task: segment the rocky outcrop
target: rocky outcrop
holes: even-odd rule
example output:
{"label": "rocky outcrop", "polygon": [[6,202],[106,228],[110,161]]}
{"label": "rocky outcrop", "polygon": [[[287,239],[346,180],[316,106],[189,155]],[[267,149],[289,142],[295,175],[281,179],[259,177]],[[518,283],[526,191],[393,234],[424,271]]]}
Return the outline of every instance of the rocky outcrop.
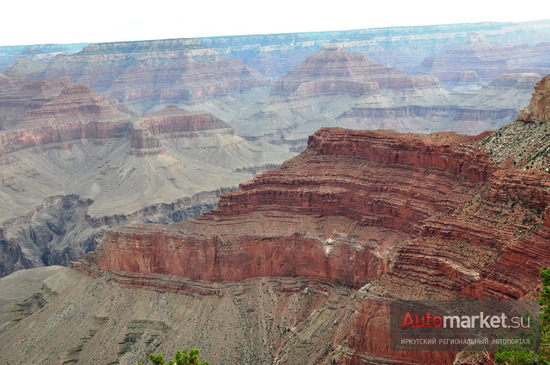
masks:
{"label": "rocky outcrop", "polygon": [[[59,336],[72,318],[79,317],[78,340],[47,359],[74,362],[101,351],[101,356],[134,363],[150,352],[190,337],[208,352],[221,343],[238,344],[235,349],[217,351],[219,359],[233,358],[237,354],[268,363],[305,361],[311,363],[372,364],[452,364],[456,352],[405,352],[392,350],[388,340],[389,301],[405,299],[506,299],[533,298],[539,286],[538,269],[550,265],[548,245],[550,241],[550,182],[547,170],[547,122],[516,122],[496,132],[471,137],[454,133],[405,134],[322,128],[309,139],[306,151],[277,169],[241,185],[238,191],[223,195],[216,209],[193,220],[169,225],[135,225],[108,231],[99,249],[71,266],[97,280],[69,270],[45,284],[43,292],[28,300],[15,320],[0,329],[2,346],[22,354],[30,348],[44,349],[46,340],[64,341]],[[250,171],[234,163],[245,155],[253,161],[257,150],[247,150],[234,134],[215,132],[228,129],[213,116],[188,116],[186,111],[169,109],[130,122],[129,132],[120,144],[98,143],[96,151],[126,151],[125,157],[101,155],[106,160],[85,170],[101,172],[82,177],[75,182],[105,201],[89,219],[98,225],[125,216],[121,214],[102,215],[97,213],[112,208],[110,199],[117,196],[125,211],[136,211],[135,194],[123,195],[125,189],[107,190],[122,183],[140,187],[139,200],[158,201],[157,191],[173,193],[183,181],[204,189],[204,181],[227,178],[205,170],[213,159],[235,171]],[[354,105],[366,115],[368,108],[359,108],[375,102],[367,86],[326,80],[298,85],[280,83],[282,99],[306,100],[326,93],[327,106]],[[75,169],[85,158],[69,163],[83,154],[72,148],[47,151]],[[32,168],[24,173],[6,177],[7,185],[19,188],[13,181],[35,177]],[[466,359],[459,355],[458,362],[491,362],[488,356]],[[24,157],[23,149],[5,159],[7,166]],[[35,237],[48,238],[48,231],[35,229]],[[16,247],[4,245],[12,256],[20,257]],[[154,290],[123,290],[117,284]],[[219,145],[243,152],[236,157]],[[358,106],[347,97],[365,97]],[[411,109],[427,115],[438,109]],[[521,155],[515,146],[529,147],[533,147]],[[22,336],[19,330],[31,328],[33,334]],[[333,72],[342,75],[349,71],[339,66]],[[116,352],[104,343],[119,345]],[[404,116],[407,110],[393,109]],[[185,156],[178,161],[172,155]]]}
{"label": "rocky outcrop", "polygon": [[[399,198],[407,189],[399,186],[400,176],[421,175],[424,169],[443,170],[449,177],[459,175],[474,185],[486,180],[490,170],[486,165],[487,157],[469,149],[455,150],[444,144],[452,136],[444,135],[433,137],[439,140],[436,146],[426,145],[422,137],[404,138],[392,133],[358,132],[336,129],[323,129],[311,138],[307,152],[298,158],[287,163],[284,169],[272,171],[242,186],[240,191],[222,197],[217,210],[191,223],[180,226],[160,227],[139,227],[108,233],[104,249],[94,256],[93,263],[103,270],[172,274],[202,280],[236,281],[258,276],[277,276],[296,275],[330,279],[359,287],[388,269],[389,259],[368,244],[355,241],[365,227],[369,226],[406,235],[417,235],[421,229],[422,221],[437,212],[444,212],[457,203],[450,195],[447,202],[433,205],[422,202],[423,195],[406,194],[407,207],[400,207]],[[320,233],[318,217],[336,217],[330,225],[351,225],[348,232]],[[382,175],[395,177],[395,187],[367,192]],[[290,219],[295,225],[305,219],[304,233],[295,232],[282,222]],[[271,213],[262,231],[258,225],[257,219],[268,209]],[[176,265],[190,255],[198,258],[193,265]],[[342,170],[334,170],[330,156],[338,156]],[[426,189],[430,189],[436,180],[414,182]],[[364,175],[375,166],[381,169],[380,175]],[[239,227],[238,233],[227,229],[234,220]],[[449,182],[446,191],[458,189],[456,184]],[[405,184],[412,190],[412,181],[407,178]],[[246,266],[235,269],[239,262]],[[137,244],[145,253],[135,249]],[[355,167],[350,174],[350,164]],[[320,171],[332,171],[326,175]]]}
{"label": "rocky outcrop", "polygon": [[[136,227],[109,233],[103,249],[91,257],[91,262],[102,270],[126,271],[146,274],[163,273],[210,281],[236,281],[258,276],[278,276],[295,275],[329,279],[360,287],[387,270],[394,259],[392,274],[409,273],[412,267],[426,267],[408,261],[405,246],[399,257],[385,256],[365,243],[355,242],[363,227],[375,227],[396,235],[419,239],[462,241],[479,248],[490,258],[520,231],[526,230],[521,221],[532,219],[535,225],[542,219],[536,214],[548,204],[547,186],[528,182],[541,180],[539,175],[519,175],[514,179],[495,184],[498,167],[490,163],[488,154],[475,148],[475,138],[448,134],[425,136],[404,136],[388,133],[323,129],[311,138],[306,152],[285,165],[284,169],[270,172],[241,186],[241,190],[223,197],[216,210],[189,223],[168,227]],[[493,218],[474,215],[480,222],[475,230],[463,209],[472,203],[480,190],[487,191],[483,201],[475,206],[484,214],[495,214],[496,206],[503,206],[515,199],[518,212],[513,224],[508,223],[505,236],[502,228],[494,228]],[[327,217],[348,224],[360,224],[346,233],[318,233],[319,218],[326,224]],[[448,286],[441,280],[432,285],[452,289],[472,283],[470,279],[463,281],[455,275],[448,278],[453,284]],[[465,261],[460,256],[461,249],[449,251],[448,262]],[[468,278],[475,278],[483,267],[459,271]],[[261,233],[256,221],[269,210],[267,221]],[[281,227],[282,221],[289,220],[302,229],[296,230]],[[189,256],[198,257],[194,265],[177,265]],[[232,221],[239,222],[237,231],[227,230]],[[417,253],[426,261],[427,248]],[[499,196],[497,191],[506,191],[510,193]],[[348,253],[349,246],[356,248]],[[442,270],[438,264],[434,269]]]}
{"label": "rocky outcrop", "polygon": [[167,106],[164,110],[157,112],[149,113],[138,119],[139,125],[148,130],[154,135],[171,134],[178,135],[179,133],[190,134],[212,130],[224,130],[228,133],[234,134],[234,130],[230,126],[220,119],[209,113],[205,113],[189,112],[181,109],[175,106]]}
{"label": "rocky outcrop", "polygon": [[153,135],[151,133],[148,129],[144,128],[137,128],[132,125],[131,126],[128,137],[132,148],[129,153],[133,155],[140,156],[146,156],[157,155],[161,154],[166,153],[159,139]]}
{"label": "rocky outcrop", "polygon": [[528,106],[521,110],[517,118],[520,121],[532,122],[537,121],[546,122],[550,121],[550,75],[540,80],[536,85],[530,104]]}

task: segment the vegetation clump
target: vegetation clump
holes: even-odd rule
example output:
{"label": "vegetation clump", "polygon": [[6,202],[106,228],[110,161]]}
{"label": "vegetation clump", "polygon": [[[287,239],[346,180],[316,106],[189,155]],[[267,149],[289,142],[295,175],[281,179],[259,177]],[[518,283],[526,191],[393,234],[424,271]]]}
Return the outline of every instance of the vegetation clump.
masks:
{"label": "vegetation clump", "polygon": [[[149,359],[153,365],[209,365],[208,361],[201,362],[199,358],[200,350],[198,349],[193,349],[189,351],[187,350],[177,351],[175,354],[175,360],[171,360],[165,364],[164,359],[164,355],[161,353],[157,355],[153,354],[149,354]],[[139,365],[144,365],[143,363],[139,363]]]}

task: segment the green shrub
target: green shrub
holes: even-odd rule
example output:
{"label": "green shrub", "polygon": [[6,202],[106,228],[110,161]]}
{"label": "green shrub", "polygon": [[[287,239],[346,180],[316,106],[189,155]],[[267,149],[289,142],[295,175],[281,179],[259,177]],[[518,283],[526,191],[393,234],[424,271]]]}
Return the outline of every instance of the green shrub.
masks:
{"label": "green shrub", "polygon": [[[185,350],[175,352],[175,360],[172,360],[167,363],[164,362],[164,355],[161,353],[157,355],[153,354],[150,354],[149,359],[153,365],[209,365],[209,361],[200,362],[199,357],[200,349],[193,349],[189,351]],[[143,365],[143,363],[138,364]]]}

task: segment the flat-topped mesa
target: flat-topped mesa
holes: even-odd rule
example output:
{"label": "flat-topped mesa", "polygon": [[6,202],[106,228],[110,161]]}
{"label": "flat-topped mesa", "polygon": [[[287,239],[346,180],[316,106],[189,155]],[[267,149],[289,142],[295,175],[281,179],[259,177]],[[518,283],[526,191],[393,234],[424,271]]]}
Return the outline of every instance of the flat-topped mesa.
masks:
{"label": "flat-topped mesa", "polygon": [[379,132],[369,131],[354,131],[343,129],[323,128],[309,138],[308,148],[314,149],[323,155],[347,155],[355,157],[364,158],[387,164],[410,164],[427,168],[437,168],[472,179],[482,181],[486,180],[491,171],[486,153],[475,148],[472,144],[482,137],[460,135],[454,132],[444,132],[427,135],[417,134],[401,134],[390,131]]}
{"label": "flat-topped mesa", "polygon": [[143,41],[111,42],[91,44],[86,47],[79,53],[85,55],[123,54],[128,54],[146,52],[185,52],[193,50],[200,50],[205,48],[198,39],[188,38],[182,38],[180,39],[172,39]]}
{"label": "flat-topped mesa", "polygon": [[166,152],[162,146],[161,140],[183,138],[195,138],[201,136],[209,136],[217,133],[235,135],[235,130],[220,119],[209,113],[202,113],[190,112],[175,106],[168,106],[164,110],[146,114],[141,117],[133,119],[130,127],[128,136],[130,140],[132,149],[129,153],[138,156],[148,156],[152,155],[165,154]]}
{"label": "flat-topped mesa", "polygon": [[529,105],[521,110],[517,118],[518,121],[533,122],[537,121],[544,122],[550,122],[550,74],[539,81],[537,83]]}

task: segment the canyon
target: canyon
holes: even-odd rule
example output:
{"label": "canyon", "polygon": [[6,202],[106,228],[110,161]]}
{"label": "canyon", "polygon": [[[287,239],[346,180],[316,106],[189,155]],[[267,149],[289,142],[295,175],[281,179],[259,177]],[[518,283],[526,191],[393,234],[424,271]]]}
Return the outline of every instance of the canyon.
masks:
{"label": "canyon", "polygon": [[135,364],[146,359],[148,352],[171,354],[177,349],[197,347],[210,363],[315,364],[492,364],[492,353],[463,351],[425,352],[392,350],[389,340],[389,302],[404,299],[534,299],[539,288],[539,268],[550,266],[550,174],[550,79],[549,48],[550,21],[526,23],[488,23],[325,32],[86,44],[0,47],[0,346],[6,364],[24,359],[50,364]]}
{"label": "canyon", "polygon": [[109,101],[95,92],[90,86],[72,83],[68,77],[35,81],[26,81],[0,97],[1,110],[4,130],[0,131],[1,191],[5,203],[0,208],[1,239],[5,248],[0,255],[0,274],[5,275],[15,270],[49,264],[67,264],[93,249],[106,228],[131,222],[170,222],[190,218],[214,207],[220,194],[235,188],[242,181],[265,169],[276,166],[291,155],[285,149],[265,143],[251,143],[237,136],[233,128],[209,113],[190,112],[174,106],[140,116],[133,115],[121,104]]}
{"label": "canyon", "polygon": [[[544,113],[548,100],[548,77],[539,82],[527,111],[529,121],[518,120],[496,131],[473,136],[447,132],[421,134],[324,128],[310,136],[306,150],[283,164],[280,169],[268,171],[241,185],[239,190],[222,195],[216,208],[194,219],[166,225],[138,224],[107,231],[100,247],[68,268],[44,274],[43,287],[34,295],[16,303],[18,310],[4,313],[0,339],[10,359],[24,354],[35,361],[90,363],[99,359],[127,365],[142,360],[148,352],[168,352],[177,345],[200,347],[205,359],[214,362],[270,363],[353,364],[469,364],[467,352],[394,351],[389,344],[389,302],[404,299],[513,299],[534,298],[539,288],[539,268],[550,266],[550,183],[548,151],[550,122]],[[80,324],[72,341],[54,339],[77,317]],[[479,353],[482,363],[492,364],[491,355]],[[46,325],[22,330],[37,320]],[[42,349],[56,345],[55,355]]]}
{"label": "canyon", "polygon": [[[12,77],[27,77],[33,80],[56,77],[71,76],[75,82],[87,84],[107,98],[124,104],[136,114],[157,111],[174,104],[188,110],[209,112],[236,128],[238,134],[248,139],[282,143],[298,152],[305,148],[307,137],[323,126],[336,126],[357,129],[389,128],[403,132],[427,132],[452,130],[462,133],[477,134],[489,129],[496,129],[514,120],[518,109],[528,103],[534,82],[550,72],[548,61],[550,25],[542,21],[530,23],[488,23],[328,32],[203,38],[90,44],[80,51],[48,52],[48,47],[33,47],[13,56],[16,60],[1,72]],[[285,91],[283,84],[296,86],[292,93]],[[372,77],[377,85],[363,82]],[[323,61],[333,66],[323,68]]]}
{"label": "canyon", "polygon": [[[309,136],[321,128],[383,129],[423,133],[452,130],[473,135],[509,123],[528,102],[533,86],[547,71],[546,22],[529,24],[487,24],[222,38],[182,39],[67,45],[42,45],[1,48],[6,61],[0,76],[0,160],[3,203],[0,207],[1,239],[12,254],[3,254],[1,276],[18,269],[47,264],[68,264],[96,246],[106,228],[132,222],[170,222],[187,219],[213,208],[220,194],[236,188],[238,184],[304,150]],[[83,217],[78,223],[61,220],[55,215]],[[453,58],[466,60],[458,64],[448,61]],[[457,83],[446,77],[459,74]],[[521,40],[535,45],[517,45]]]}

